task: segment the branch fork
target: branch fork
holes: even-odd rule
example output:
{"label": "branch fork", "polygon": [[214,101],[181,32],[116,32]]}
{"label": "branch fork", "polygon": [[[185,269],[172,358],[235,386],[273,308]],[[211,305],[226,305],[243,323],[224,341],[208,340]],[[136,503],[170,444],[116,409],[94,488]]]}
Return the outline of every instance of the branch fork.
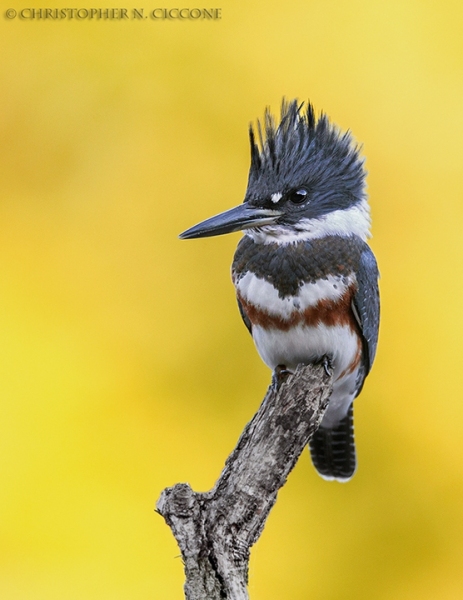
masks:
{"label": "branch fork", "polygon": [[277,373],[257,413],[246,426],[235,448],[227,460],[219,479],[211,491],[204,493],[194,492],[188,484],[183,483],[164,489],[155,508],[165,519],[178,543],[182,554],[186,579],[184,590],[186,600],[247,600],[248,565],[251,547],[259,537],[279,491],[320,422],[327,405],[332,388],[332,376],[323,364],[299,365],[293,373]]}

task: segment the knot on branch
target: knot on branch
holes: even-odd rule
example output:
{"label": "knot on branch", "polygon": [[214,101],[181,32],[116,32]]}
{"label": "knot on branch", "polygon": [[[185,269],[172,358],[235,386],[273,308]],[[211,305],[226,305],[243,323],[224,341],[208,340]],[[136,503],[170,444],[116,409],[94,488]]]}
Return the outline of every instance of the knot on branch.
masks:
{"label": "knot on branch", "polygon": [[178,518],[190,518],[197,502],[197,495],[191,488],[188,483],[179,483],[172,487],[164,489],[157,503],[156,507],[159,513],[161,513],[166,520],[172,515]]}

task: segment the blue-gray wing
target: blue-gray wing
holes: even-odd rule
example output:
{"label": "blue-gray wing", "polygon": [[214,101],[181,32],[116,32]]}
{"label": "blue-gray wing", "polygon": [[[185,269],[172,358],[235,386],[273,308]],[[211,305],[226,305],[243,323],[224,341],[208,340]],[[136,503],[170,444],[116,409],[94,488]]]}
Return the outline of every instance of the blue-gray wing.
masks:
{"label": "blue-gray wing", "polygon": [[354,313],[358,321],[363,337],[365,349],[365,376],[370,371],[375,357],[377,347],[380,313],[379,291],[378,284],[379,273],[375,257],[369,247],[365,243],[365,247],[361,255],[358,271],[356,272],[358,289],[353,299]]}
{"label": "blue-gray wing", "polygon": [[239,298],[237,298],[237,300],[239,311],[243,321],[251,335],[252,335],[252,324],[250,320],[244,310]]}

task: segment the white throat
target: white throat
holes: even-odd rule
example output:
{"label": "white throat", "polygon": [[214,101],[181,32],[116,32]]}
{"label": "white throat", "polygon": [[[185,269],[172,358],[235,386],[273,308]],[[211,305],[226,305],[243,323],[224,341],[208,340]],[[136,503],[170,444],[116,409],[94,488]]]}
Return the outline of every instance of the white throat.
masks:
{"label": "white throat", "polygon": [[328,236],[336,236],[347,237],[353,235],[357,236],[364,241],[371,236],[370,231],[371,220],[369,204],[365,198],[351,208],[344,210],[337,210],[315,219],[303,219],[294,226],[274,225],[265,225],[259,228],[249,228],[245,233],[257,243],[269,244],[274,243],[282,245],[321,238]]}

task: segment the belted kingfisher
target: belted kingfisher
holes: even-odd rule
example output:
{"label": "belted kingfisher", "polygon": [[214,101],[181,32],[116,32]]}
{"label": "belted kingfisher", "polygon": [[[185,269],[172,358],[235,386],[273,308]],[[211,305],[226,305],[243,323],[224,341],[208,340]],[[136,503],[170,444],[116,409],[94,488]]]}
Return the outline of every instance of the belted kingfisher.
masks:
{"label": "belted kingfisher", "polygon": [[204,221],[180,234],[181,239],[208,237],[243,230],[245,234],[238,245],[232,265],[232,277],[242,318],[252,336],[262,360],[272,369],[294,370],[298,364],[328,361],[333,373],[333,389],[320,425],[309,443],[313,464],[322,477],[329,480],[348,481],[357,469],[353,430],[353,401],[358,395],[373,364],[378,340],[379,312],[378,270],[375,258],[365,239],[369,238],[370,218],[365,186],[365,171],[359,149],[348,132],[343,133],[323,114],[317,119],[312,105],[283,101],[278,125],[267,108],[263,124],[257,122],[257,141],[252,124],[250,128],[251,162],[247,190],[243,204]]}

